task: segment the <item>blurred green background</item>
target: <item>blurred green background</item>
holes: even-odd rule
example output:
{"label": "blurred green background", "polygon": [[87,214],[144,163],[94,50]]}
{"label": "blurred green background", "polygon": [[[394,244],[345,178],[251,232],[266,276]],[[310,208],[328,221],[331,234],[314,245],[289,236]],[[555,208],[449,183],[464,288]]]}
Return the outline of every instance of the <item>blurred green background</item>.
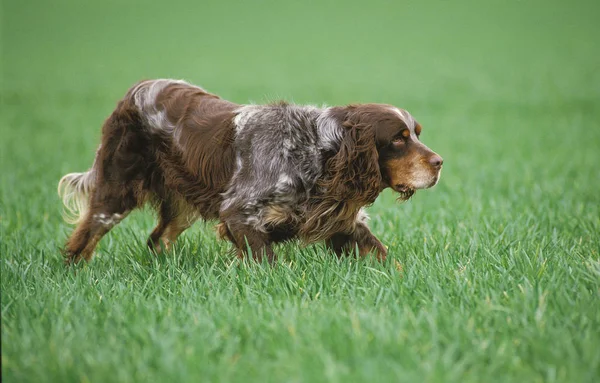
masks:
{"label": "blurred green background", "polygon": [[[600,1],[381,1],[80,1],[4,0],[1,9],[0,215],[2,271],[2,366],[6,381],[460,381],[598,381],[600,374],[600,238]],[[384,264],[335,259],[320,247],[283,246],[278,269],[239,262],[227,253],[227,245],[216,241],[210,225],[196,225],[183,236],[180,247],[164,259],[150,260],[144,244],[154,220],[147,212],[134,214],[101,242],[98,259],[74,273],[64,271],[58,251],[70,229],[62,222],[55,184],[63,174],[88,169],[98,144],[101,124],[130,86],[142,78],[183,78],[236,103],[267,102],[282,99],[299,103],[336,105],[354,102],[386,102],[409,110],[424,126],[422,140],[445,159],[441,181],[434,189],[418,193],[408,204],[396,205],[393,193],[385,192],[370,210],[372,231],[390,247],[390,260]],[[403,265],[399,278],[395,262]]]}
{"label": "blurred green background", "polygon": [[202,84],[229,98],[262,97],[295,97],[300,102],[392,101],[416,104],[467,97],[464,102],[471,100],[497,100],[499,93],[507,100],[517,99],[530,103],[546,99],[547,95],[539,93],[540,88],[553,90],[564,98],[577,96],[571,89],[592,88],[598,83],[597,22],[600,11],[597,2],[519,1],[373,1],[369,2],[347,1],[294,2],[280,1],[229,2],[225,1],[177,1],[149,3],[144,1],[30,1],[4,1],[3,35],[4,39],[5,87],[57,93],[76,89],[84,93],[98,93],[100,89],[114,90],[117,98],[128,85],[141,78],[182,77]]}
{"label": "blurred green background", "polygon": [[[543,172],[544,164],[555,159],[536,154],[540,146],[549,146],[584,157],[583,172],[590,172],[596,160],[595,149],[579,143],[599,143],[596,119],[590,119],[580,131],[576,125],[565,126],[570,112],[589,115],[597,107],[600,96],[600,61],[597,20],[600,13],[598,2],[520,1],[386,1],[302,2],[280,1],[235,2],[221,1],[174,2],[112,1],[23,1],[5,1],[3,9],[3,90],[9,135],[34,134],[33,140],[64,134],[84,146],[73,146],[63,140],[63,161],[69,163],[76,153],[87,152],[97,145],[100,124],[129,86],[140,79],[162,77],[183,78],[235,102],[262,102],[284,99],[300,103],[339,104],[354,102],[385,102],[409,109],[425,127],[424,141],[446,157],[446,174],[456,165],[463,177],[475,176],[480,165],[496,172],[506,156],[517,156],[524,162],[518,171]],[[33,109],[42,113],[39,122],[12,108]],[[18,146],[9,145],[6,152],[14,156],[24,155]],[[479,161],[479,152],[497,159],[493,162]],[[10,123],[13,111],[21,123]],[[62,162],[60,171],[73,170]],[[69,124],[77,124],[81,129],[69,130]]]}

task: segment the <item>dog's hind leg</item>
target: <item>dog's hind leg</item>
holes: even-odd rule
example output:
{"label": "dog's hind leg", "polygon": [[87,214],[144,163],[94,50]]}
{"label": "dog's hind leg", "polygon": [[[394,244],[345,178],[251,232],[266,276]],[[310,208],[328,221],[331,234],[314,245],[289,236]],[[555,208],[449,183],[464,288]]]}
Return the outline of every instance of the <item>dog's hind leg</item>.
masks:
{"label": "dog's hind leg", "polygon": [[[138,107],[130,96],[126,96],[104,123],[102,130],[102,142],[97,152],[93,167],[86,175],[69,176],[59,184],[65,185],[64,191],[69,186],[77,196],[88,195],[87,202],[78,205],[86,205],[85,213],[67,242],[64,250],[67,264],[79,262],[83,259],[90,260],[97,243],[132,210],[143,205],[148,194],[148,186],[145,182],[153,172],[152,141]],[[72,200],[79,201],[70,195],[67,190],[61,193],[67,202]]]}
{"label": "dog's hind leg", "polygon": [[160,253],[164,250],[168,250],[180,234],[192,225],[197,218],[197,214],[183,201],[175,201],[169,199],[160,203],[158,208],[159,222],[151,234],[147,242],[149,248],[155,252]]}
{"label": "dog's hind leg", "polygon": [[139,205],[137,200],[134,195],[133,190],[124,190],[114,185],[108,187],[99,183],[96,189],[91,193],[89,202],[90,207],[69,238],[64,249],[65,261],[66,264],[78,263],[82,260],[90,261],[92,257],[94,250],[101,238],[126,217],[130,211]]}
{"label": "dog's hind leg", "polygon": [[92,258],[94,250],[102,237],[107,233],[127,215],[128,211],[120,213],[99,213],[90,211],[89,215],[85,217],[84,221],[79,224],[72,234],[67,242],[65,249],[65,264],[79,263],[82,259],[88,261]]}

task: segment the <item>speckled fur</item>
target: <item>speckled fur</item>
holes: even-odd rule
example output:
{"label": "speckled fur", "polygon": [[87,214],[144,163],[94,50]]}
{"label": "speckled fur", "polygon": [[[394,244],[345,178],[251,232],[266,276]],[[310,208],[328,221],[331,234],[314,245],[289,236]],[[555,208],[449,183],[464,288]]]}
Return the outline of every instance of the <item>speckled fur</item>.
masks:
{"label": "speckled fur", "polygon": [[175,242],[176,238],[198,218],[219,220],[218,232],[221,237],[232,242],[241,257],[249,251],[257,259],[275,260],[272,244],[296,238],[308,243],[323,240],[338,254],[353,252],[357,248],[362,256],[372,251],[380,258],[386,258],[386,249],[368,229],[364,207],[372,203],[384,188],[392,187],[403,196],[410,196],[418,188],[430,187],[438,181],[442,159],[419,141],[420,126],[409,113],[389,105],[367,104],[332,107],[299,106],[281,102],[267,105],[239,105],[223,100],[201,88],[182,81],[161,79],[142,81],[131,88],[105,123],[102,130],[102,141],[92,167],[88,172],[68,175],[61,180],[59,190],[70,214],[69,218],[78,225],[65,246],[66,263],[89,260],[98,241],[134,209],[150,201],[158,213],[159,222],[147,243],[156,253]]}

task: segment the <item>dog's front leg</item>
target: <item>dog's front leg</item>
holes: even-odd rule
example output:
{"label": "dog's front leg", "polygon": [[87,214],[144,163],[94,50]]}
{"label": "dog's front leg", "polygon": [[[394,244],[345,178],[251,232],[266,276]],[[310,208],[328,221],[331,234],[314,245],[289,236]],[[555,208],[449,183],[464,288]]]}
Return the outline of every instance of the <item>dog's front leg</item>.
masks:
{"label": "dog's front leg", "polygon": [[358,247],[358,252],[361,257],[363,257],[370,253],[374,253],[379,260],[384,261],[387,255],[387,251],[384,245],[375,237],[364,223],[358,223],[355,230],[352,234],[336,233],[326,241],[327,246],[333,250],[338,256],[342,256],[344,254],[352,254]]}
{"label": "dog's front leg", "polygon": [[229,239],[237,249],[238,257],[242,258],[250,253],[253,258],[258,262],[262,262],[264,256],[272,264],[276,258],[272,248],[270,239],[268,234],[258,231],[251,226],[235,220],[230,221],[219,224],[219,231],[222,237]]}

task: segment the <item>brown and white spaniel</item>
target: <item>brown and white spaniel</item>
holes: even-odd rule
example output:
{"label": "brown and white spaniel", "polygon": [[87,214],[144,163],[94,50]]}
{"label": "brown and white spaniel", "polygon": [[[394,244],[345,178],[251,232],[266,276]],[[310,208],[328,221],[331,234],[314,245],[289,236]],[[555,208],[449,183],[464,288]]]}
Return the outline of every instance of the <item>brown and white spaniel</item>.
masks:
{"label": "brown and white spaniel", "polygon": [[77,225],[65,246],[66,263],[90,260],[99,240],[133,210],[150,201],[158,213],[158,223],[147,243],[155,252],[167,247],[197,219],[219,220],[217,230],[220,236],[232,242],[240,256],[250,251],[254,258],[275,260],[272,244],[296,238],[308,243],[322,240],[339,255],[358,249],[361,256],[373,251],[382,260],[386,255],[386,249],[367,227],[364,207],[374,202],[383,189],[391,186],[405,201],[417,190],[435,186],[440,176],[443,159],[418,140],[422,128],[408,112],[390,105],[366,104],[322,108],[281,103],[265,105],[237,105],[183,81],[159,79],[139,82],[129,90],[103,125],[101,142],[91,169],[84,173],[69,173],[60,180],[59,193],[65,205],[65,220]]}

